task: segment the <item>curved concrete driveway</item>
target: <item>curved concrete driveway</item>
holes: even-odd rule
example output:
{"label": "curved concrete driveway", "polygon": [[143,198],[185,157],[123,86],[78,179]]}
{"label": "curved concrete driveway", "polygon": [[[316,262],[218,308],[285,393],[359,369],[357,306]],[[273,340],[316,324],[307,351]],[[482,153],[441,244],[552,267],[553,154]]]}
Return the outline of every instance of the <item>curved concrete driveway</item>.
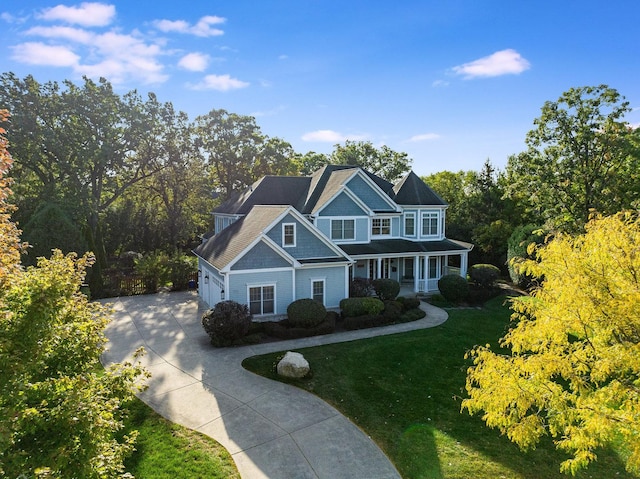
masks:
{"label": "curved concrete driveway", "polygon": [[106,332],[109,342],[102,358],[104,364],[129,360],[137,347],[144,346],[147,352],[142,362],[152,374],[148,389],[139,397],[169,420],[199,431],[216,439],[231,453],[243,479],[338,478],[360,479],[399,478],[398,472],[378,447],[358,428],[336,410],[315,396],[297,388],[263,378],[243,369],[240,362],[247,357],[272,352],[346,341],[436,326],[447,320],[446,312],[423,303],[428,316],[416,322],[304,339],[233,348],[216,349],[211,346],[200,322],[201,315],[206,308],[193,291],[111,299],[104,302],[113,304],[115,312]]}

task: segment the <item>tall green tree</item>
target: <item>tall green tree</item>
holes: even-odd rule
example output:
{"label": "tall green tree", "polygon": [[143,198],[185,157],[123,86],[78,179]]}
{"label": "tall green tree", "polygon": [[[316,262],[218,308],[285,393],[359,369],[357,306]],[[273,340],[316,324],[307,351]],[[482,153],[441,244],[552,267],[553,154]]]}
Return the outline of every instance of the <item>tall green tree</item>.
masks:
{"label": "tall green tree", "polygon": [[200,149],[210,169],[210,178],[213,187],[220,191],[222,200],[228,199],[234,191],[242,190],[255,180],[252,172],[265,139],[253,117],[230,113],[222,109],[213,109],[208,114],[197,117],[195,121],[198,140],[197,144]]}
{"label": "tall green tree", "polygon": [[624,122],[624,114],[630,111],[629,103],[614,89],[604,85],[572,88],[561,95],[557,101],[544,103],[541,116],[534,121],[534,128],[526,136],[527,150],[509,158],[507,170],[511,197],[525,199],[531,211],[560,229],[577,232],[585,225],[593,209],[605,215],[615,213],[631,206],[640,188],[637,172],[640,168],[640,155],[636,144],[631,140],[632,132],[628,124]]}
{"label": "tall green tree", "polygon": [[586,233],[577,237],[561,234],[536,250],[537,261],[528,259],[521,264],[522,271],[544,281],[532,295],[512,299],[513,326],[500,342],[501,349],[493,351],[490,346],[478,346],[472,352],[473,365],[468,371],[466,387],[469,397],[463,401],[463,408],[474,414],[478,413],[489,426],[497,428],[523,449],[533,448],[543,436],[553,436],[558,447],[573,456],[561,465],[561,471],[574,473],[596,459],[599,447],[615,445],[625,449],[627,469],[640,473],[640,396],[637,391],[640,381],[640,262],[640,221],[637,212],[597,218],[586,224]]}
{"label": "tall green tree", "polygon": [[[20,245],[19,232],[7,213],[11,208],[6,201],[10,193],[6,174],[11,164],[4,131],[0,129],[0,271],[0,475],[10,477],[62,478],[67,477],[98,478],[131,477],[124,472],[123,458],[133,450],[135,434],[119,438],[117,434],[123,427],[124,409],[122,404],[140,390],[141,376],[145,374],[141,367],[128,364],[113,366],[103,373],[97,372],[99,355],[104,351],[106,340],[103,331],[109,319],[106,308],[98,303],[90,303],[85,295],[80,292],[85,270],[93,261],[89,254],[78,260],[74,254],[64,256],[58,250],[49,260],[41,258],[37,267],[23,268],[20,262]],[[0,110],[0,119],[5,119],[5,113]]]}
{"label": "tall green tree", "polygon": [[330,156],[330,160],[331,164],[360,166],[366,170],[379,176],[392,183],[399,179],[410,170],[412,161],[405,152],[397,152],[384,145],[377,149],[370,141],[353,141],[347,140],[344,145],[337,144]]}

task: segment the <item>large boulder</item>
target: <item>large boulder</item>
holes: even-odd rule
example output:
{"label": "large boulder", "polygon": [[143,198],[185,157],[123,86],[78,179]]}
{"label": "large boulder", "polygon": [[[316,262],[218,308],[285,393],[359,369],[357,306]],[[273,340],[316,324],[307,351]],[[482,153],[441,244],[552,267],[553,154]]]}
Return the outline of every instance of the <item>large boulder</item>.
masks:
{"label": "large boulder", "polygon": [[302,354],[289,351],[277,365],[277,371],[278,375],[291,378],[301,378],[306,376],[310,370],[309,364]]}

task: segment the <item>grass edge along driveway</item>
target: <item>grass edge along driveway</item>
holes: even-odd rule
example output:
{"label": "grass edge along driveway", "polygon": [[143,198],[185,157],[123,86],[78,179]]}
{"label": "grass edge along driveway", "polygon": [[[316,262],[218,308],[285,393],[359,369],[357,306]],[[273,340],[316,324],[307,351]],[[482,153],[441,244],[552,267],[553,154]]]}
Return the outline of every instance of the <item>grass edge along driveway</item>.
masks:
{"label": "grass edge along driveway", "polygon": [[[334,406],[367,433],[387,454],[405,479],[444,478],[450,479],[515,478],[530,479],[567,478],[559,472],[559,464],[567,457],[556,450],[551,439],[542,442],[535,450],[524,453],[498,432],[485,426],[481,419],[460,412],[467,368],[471,364],[463,356],[476,344],[491,344],[494,349],[509,326],[510,314],[506,296],[490,300],[482,309],[450,309],[447,323],[435,328],[299,350],[311,364],[312,378],[285,381],[315,394]],[[597,462],[576,476],[582,478],[635,478],[626,472],[615,451],[599,451]],[[274,353],[246,359],[243,364],[247,369],[272,379],[281,380],[275,373],[275,366],[284,353]]]}

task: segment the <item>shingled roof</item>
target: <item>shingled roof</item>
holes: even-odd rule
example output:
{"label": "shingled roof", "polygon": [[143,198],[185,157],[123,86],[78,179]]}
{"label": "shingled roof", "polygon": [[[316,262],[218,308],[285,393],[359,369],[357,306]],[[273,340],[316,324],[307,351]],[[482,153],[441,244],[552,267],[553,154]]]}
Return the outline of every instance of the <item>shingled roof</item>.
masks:
{"label": "shingled roof", "polygon": [[[326,165],[315,172],[310,176],[296,177],[290,176],[265,176],[243,191],[234,195],[215,209],[213,213],[220,213],[238,215],[246,215],[256,205],[290,205],[303,214],[311,214],[323,205],[336,194],[358,167],[349,165]],[[398,204],[403,205],[445,206],[448,204],[422,181],[414,172],[410,172],[395,185],[363,169],[361,170],[388,196]]]}
{"label": "shingled roof", "polygon": [[398,205],[410,205],[414,206],[419,205],[440,205],[445,206],[448,204],[441,198],[412,171],[411,171],[394,186],[393,191],[395,195],[393,199]]}

